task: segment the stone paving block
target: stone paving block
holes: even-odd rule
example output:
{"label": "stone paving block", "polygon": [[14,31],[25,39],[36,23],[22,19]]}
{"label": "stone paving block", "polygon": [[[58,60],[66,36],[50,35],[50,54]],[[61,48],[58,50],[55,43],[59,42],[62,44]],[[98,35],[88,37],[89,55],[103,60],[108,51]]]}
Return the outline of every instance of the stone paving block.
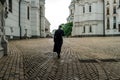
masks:
{"label": "stone paving block", "polygon": [[112,38],[105,38],[107,39],[99,38],[67,38],[64,39],[64,43],[62,49],[61,55],[61,59],[57,59],[57,55],[54,55],[53,57],[53,51],[52,53],[53,47],[53,41],[50,39],[36,39],[16,41],[11,41],[9,44],[9,50],[10,48],[9,55],[6,57],[4,57],[0,59],[0,80],[106,80],[104,79],[111,80],[120,80],[120,53],[120,43],[117,42],[120,40],[120,38],[118,37],[114,38],[110,37]]}

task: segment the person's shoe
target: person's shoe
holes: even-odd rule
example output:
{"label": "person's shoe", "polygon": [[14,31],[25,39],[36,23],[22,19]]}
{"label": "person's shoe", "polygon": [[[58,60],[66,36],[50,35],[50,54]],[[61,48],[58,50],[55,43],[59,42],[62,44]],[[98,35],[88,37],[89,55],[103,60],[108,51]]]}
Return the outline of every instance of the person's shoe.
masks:
{"label": "person's shoe", "polygon": [[60,59],[60,55],[58,55],[58,59]]}

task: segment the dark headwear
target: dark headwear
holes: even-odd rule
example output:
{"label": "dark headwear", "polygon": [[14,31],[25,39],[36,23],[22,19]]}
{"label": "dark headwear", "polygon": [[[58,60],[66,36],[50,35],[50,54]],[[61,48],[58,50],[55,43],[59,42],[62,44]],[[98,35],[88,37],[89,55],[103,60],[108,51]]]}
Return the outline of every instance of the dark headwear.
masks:
{"label": "dark headwear", "polygon": [[60,24],[59,29],[63,27],[61,26]]}

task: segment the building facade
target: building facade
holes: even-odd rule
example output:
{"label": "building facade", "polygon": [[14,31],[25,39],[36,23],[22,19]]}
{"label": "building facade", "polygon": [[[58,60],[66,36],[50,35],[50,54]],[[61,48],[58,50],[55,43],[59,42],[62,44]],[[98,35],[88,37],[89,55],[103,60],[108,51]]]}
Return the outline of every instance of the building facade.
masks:
{"label": "building facade", "polygon": [[11,0],[7,0],[8,9],[9,15],[8,13],[8,18],[4,21],[6,22],[5,25],[5,33],[9,39],[19,39],[23,38],[38,37],[45,37],[45,0],[13,0],[15,1]]}
{"label": "building facade", "polygon": [[106,35],[114,35],[112,36],[116,35],[120,35],[120,0],[105,0],[105,31]]}
{"label": "building facade", "polygon": [[28,0],[29,1],[25,0],[13,0],[15,1],[11,0],[7,0],[7,2],[9,10],[8,10],[9,12],[8,17],[5,22],[6,22],[5,25],[5,33],[9,39],[13,39],[26,37],[30,37],[31,35],[31,31],[30,20],[31,22],[30,17],[30,1]]}
{"label": "building facade", "polygon": [[32,33],[32,37],[40,37],[40,23],[39,25],[40,20],[39,17],[40,19],[39,12],[40,12],[39,9],[40,11],[39,4],[39,0],[34,1],[36,0],[31,0],[31,15],[30,13],[31,17],[31,25]]}
{"label": "building facade", "polygon": [[46,36],[45,33],[45,19],[46,21],[45,14],[45,0],[31,0],[31,23],[32,33],[32,37],[45,37]]}
{"label": "building facade", "polygon": [[0,0],[0,57],[4,56],[3,55],[3,50],[1,42],[1,39],[3,35],[2,28],[2,12],[3,6]]}
{"label": "building facade", "polygon": [[21,32],[20,33],[23,38],[29,37],[28,38],[32,36],[31,32],[31,28],[30,24],[31,26],[31,21],[32,19],[30,17],[31,9],[30,11],[31,5],[31,4],[30,0],[22,0],[21,2],[20,11],[21,9],[20,14],[20,20]]}
{"label": "building facade", "polygon": [[40,0],[40,4],[39,2],[40,8],[40,15],[39,13],[40,19],[40,37],[45,37],[46,36],[45,33],[45,0]]}
{"label": "building facade", "polygon": [[74,15],[73,23],[72,36],[97,36],[114,35],[120,35],[120,30],[119,26],[120,22],[120,10],[119,6],[120,4],[120,0],[74,0],[75,4],[75,8]]}
{"label": "building facade", "polygon": [[51,37],[52,36],[50,32],[50,23],[47,19],[46,17],[45,19],[45,37]]}
{"label": "building facade", "polygon": [[19,12],[18,14],[19,10],[19,0],[13,0],[15,1],[9,0],[7,0],[8,10],[9,12],[8,17],[5,22],[5,34],[6,34],[8,38],[13,39],[14,38],[18,38],[20,35],[19,22]]}
{"label": "building facade", "polygon": [[73,22],[74,18],[75,5],[75,0],[72,0],[69,7],[69,13],[70,13],[67,19],[68,24],[69,22]]}
{"label": "building facade", "polygon": [[6,0],[2,0],[1,2],[0,0],[0,59],[3,55],[6,56],[8,51],[7,45],[7,41],[5,35],[5,30],[4,32],[5,28],[5,18],[7,18],[7,9]]}

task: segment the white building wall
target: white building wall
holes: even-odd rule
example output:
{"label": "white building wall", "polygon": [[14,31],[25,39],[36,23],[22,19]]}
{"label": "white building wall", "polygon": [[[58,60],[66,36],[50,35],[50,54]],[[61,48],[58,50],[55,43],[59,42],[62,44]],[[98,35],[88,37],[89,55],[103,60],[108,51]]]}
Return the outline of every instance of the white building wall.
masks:
{"label": "white building wall", "polygon": [[40,20],[39,17],[40,19],[39,15],[40,11],[39,10],[39,0],[34,1],[36,0],[31,0],[31,21],[32,35],[34,37],[40,37],[40,26],[39,22],[40,24]]}
{"label": "white building wall", "polygon": [[80,15],[79,14],[81,13],[79,8],[80,8],[78,3],[75,3],[74,18],[73,21],[72,34],[72,36],[78,35],[78,30],[77,30],[79,25],[79,21],[80,17],[79,19]]}
{"label": "white building wall", "polygon": [[[92,1],[86,0],[82,0],[78,2],[75,4],[75,11],[74,15],[75,13],[74,17],[73,28],[72,36],[76,36],[89,35],[103,35],[103,8],[100,7],[103,7],[103,2],[100,0],[90,0]],[[92,32],[88,32],[90,31],[89,27],[91,26],[92,28]],[[89,12],[89,7],[91,4],[91,12]],[[83,13],[83,5],[85,8],[85,13]],[[85,32],[83,32],[84,29],[83,28],[85,27]],[[76,27],[77,25],[77,30]],[[78,31],[78,29],[79,30],[81,31]],[[77,32],[76,31],[75,33],[76,30]]]}
{"label": "white building wall", "polygon": [[33,37],[45,37],[45,9],[44,4],[45,6],[45,1],[43,0],[38,0],[34,1],[36,0],[31,0],[31,20],[32,18],[31,22],[32,34]]}
{"label": "white building wall", "polygon": [[9,12],[8,17],[5,22],[5,34],[11,38],[13,38],[13,35],[15,37],[19,37],[20,35],[19,29],[20,29],[18,24],[19,20],[18,22],[19,18],[19,13],[18,15],[19,10],[19,6],[17,5],[19,5],[18,0],[14,0],[13,2],[12,0],[12,5],[13,3],[12,8],[12,12]]}
{"label": "white building wall", "polygon": [[31,8],[31,24],[32,32],[32,36],[36,36],[36,37],[40,36],[39,21],[39,12],[38,8]]}
{"label": "white building wall", "polygon": [[[30,6],[30,2],[22,1],[21,6],[21,21],[22,33],[22,37],[28,36],[26,37],[31,37],[31,28],[30,24],[31,20],[30,15],[31,12],[30,9],[31,11]],[[28,17],[28,6],[29,8],[29,20]]]}
{"label": "white building wall", "polygon": [[[119,32],[120,27],[119,29],[120,19],[120,8],[118,8],[120,4],[119,1],[120,0],[116,0],[116,2],[114,5],[114,0],[105,0],[105,16],[106,14],[105,19],[105,27],[106,25],[105,30],[106,35],[120,35],[120,30]],[[116,27],[114,30],[113,25],[113,21],[114,23],[113,18],[115,15],[116,17]],[[109,18],[110,22],[110,27],[111,28],[107,29],[107,18]],[[113,7],[116,6],[116,8],[117,14],[113,14]],[[108,8],[110,9],[109,13],[111,14],[107,15],[107,8]],[[107,2],[109,2],[109,5],[107,5]]]}
{"label": "white building wall", "polygon": [[[20,20],[21,18],[20,23],[22,30],[21,29],[22,36],[23,38],[26,34],[27,32],[27,37],[35,36],[40,37],[40,30],[41,32],[41,36],[44,37],[45,37],[45,6],[44,8],[45,4],[45,1],[43,0],[22,0],[20,10],[21,11],[20,15],[21,13],[20,17],[21,15]],[[9,11],[8,18],[6,19],[5,30],[5,34],[12,39],[18,37],[16,38],[20,38],[20,33],[19,18],[19,0],[12,0],[12,12]],[[42,7],[41,14],[42,12],[41,19],[41,31],[40,28],[40,6]],[[29,12],[30,17],[31,18],[27,19],[27,8],[29,5]],[[8,0],[7,0],[7,2],[8,4]],[[8,7],[9,9],[9,4]]]}
{"label": "white building wall", "polygon": [[95,34],[99,35],[103,35],[103,21],[100,21],[97,26],[96,33]]}
{"label": "white building wall", "polygon": [[72,0],[69,7],[69,13],[70,13],[67,19],[68,24],[69,22],[73,22],[74,17],[75,5],[75,0]]}

